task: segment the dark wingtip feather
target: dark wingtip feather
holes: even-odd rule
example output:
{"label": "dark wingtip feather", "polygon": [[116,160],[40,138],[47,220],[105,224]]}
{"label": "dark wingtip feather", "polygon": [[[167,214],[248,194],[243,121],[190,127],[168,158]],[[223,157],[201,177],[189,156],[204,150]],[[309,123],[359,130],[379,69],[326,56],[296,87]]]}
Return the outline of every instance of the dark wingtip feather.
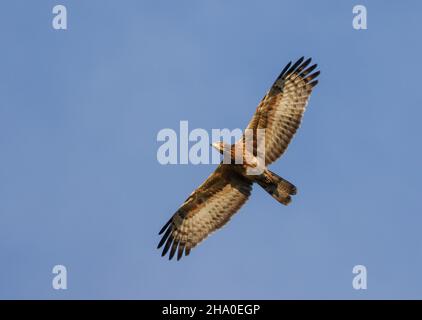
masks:
{"label": "dark wingtip feather", "polygon": [[174,240],[172,245],[169,256],[169,260],[171,260],[173,257],[179,244],[179,241]]}
{"label": "dark wingtip feather", "polygon": [[168,220],[168,221],[162,228],[159,232],[159,235],[161,235],[167,228],[172,221],[172,218]]}
{"label": "dark wingtip feather", "polygon": [[277,80],[283,77],[286,72],[290,67],[292,63],[292,61],[290,61],[283,69],[277,79]]}
{"label": "dark wingtip feather", "polygon": [[173,242],[173,238],[170,236],[167,241],[163,250],[162,255],[163,256],[165,256],[169,249],[172,242]]}
{"label": "dark wingtip feather", "polygon": [[290,74],[295,71],[298,66],[303,62],[304,58],[303,56],[295,62],[286,73],[287,75]]}
{"label": "dark wingtip feather", "polygon": [[157,249],[161,248],[169,236],[172,230],[172,228],[168,228],[166,232],[163,236],[157,247]]}
{"label": "dark wingtip feather", "polygon": [[307,60],[302,63],[296,71],[297,74],[298,72],[298,74],[302,72],[310,63],[312,59],[310,58],[307,59]]}
{"label": "dark wingtip feather", "polygon": [[314,80],[314,81],[310,83],[308,84],[312,87],[314,87],[318,84],[318,80]]}
{"label": "dark wingtip feather", "polygon": [[179,246],[178,250],[177,259],[179,261],[183,255],[183,250],[184,252],[185,245],[184,243],[180,243]]}
{"label": "dark wingtip feather", "polygon": [[302,78],[303,78],[314,70],[315,70],[315,67],[316,69],[318,65],[316,64],[313,65],[303,71],[298,75]]}
{"label": "dark wingtip feather", "polygon": [[320,71],[317,71],[312,74],[308,76],[304,79],[306,83],[307,82],[310,82],[316,78],[320,73]]}

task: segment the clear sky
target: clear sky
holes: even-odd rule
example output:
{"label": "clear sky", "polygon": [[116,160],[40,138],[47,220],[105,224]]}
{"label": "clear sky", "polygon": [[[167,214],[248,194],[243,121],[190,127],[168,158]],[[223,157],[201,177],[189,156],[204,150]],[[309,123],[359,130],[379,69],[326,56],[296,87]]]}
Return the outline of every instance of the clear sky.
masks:
{"label": "clear sky", "polygon": [[[422,259],[421,144],[422,92],[420,85],[422,46],[420,41],[422,4],[418,1],[325,1],[98,1],[7,1],[0,6],[0,298],[128,298],[132,299],[177,298],[285,299],[296,298],[422,298]],[[178,129],[180,120],[188,120],[190,128],[244,128],[256,105],[286,63],[301,56],[311,56],[321,67],[320,83],[313,92],[302,126],[284,157],[270,167],[273,171],[293,182],[299,189],[290,206],[282,206],[256,186],[249,200],[231,222],[192,251],[191,255],[178,262],[162,258],[156,248],[159,238],[157,232],[186,198],[214,169],[216,165],[160,165],[157,160],[157,132],[164,128]],[[61,3],[68,9],[68,31],[52,29],[52,8]],[[364,3],[368,11],[368,30],[352,29],[352,7]],[[52,289],[53,265],[64,264],[68,270],[67,290]],[[367,290],[352,289],[353,266],[360,264],[368,268]]]}

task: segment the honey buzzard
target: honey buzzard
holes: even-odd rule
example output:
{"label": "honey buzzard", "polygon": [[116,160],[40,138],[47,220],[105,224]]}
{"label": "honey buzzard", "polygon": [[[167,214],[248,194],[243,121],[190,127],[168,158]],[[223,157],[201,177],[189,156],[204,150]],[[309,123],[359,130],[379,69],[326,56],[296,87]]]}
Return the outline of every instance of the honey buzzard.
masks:
{"label": "honey buzzard", "polygon": [[[253,183],[257,183],[267,191],[276,200],[285,205],[290,203],[292,195],[296,194],[296,186],[267,169],[267,166],[279,158],[287,150],[288,145],[299,126],[309,98],[313,88],[318,82],[317,77],[321,71],[313,72],[317,67],[316,63],[310,66],[311,58],[305,60],[303,56],[293,64],[289,62],[259,104],[254,115],[247,128],[254,131],[265,128],[265,167],[261,175],[247,175],[246,170],[251,164],[247,161],[240,165],[233,163],[221,163],[211,175],[193,192],[159,232],[162,237],[157,248],[164,246],[162,257],[169,251],[169,259],[172,259],[176,252],[178,261],[185,253],[186,257],[194,247],[214,231],[225,225],[247,200],[251,192]],[[227,150],[232,151],[236,145],[243,142],[239,141],[233,145],[227,145],[222,142],[211,144],[223,155]],[[254,139],[253,146],[255,155],[257,144]]]}

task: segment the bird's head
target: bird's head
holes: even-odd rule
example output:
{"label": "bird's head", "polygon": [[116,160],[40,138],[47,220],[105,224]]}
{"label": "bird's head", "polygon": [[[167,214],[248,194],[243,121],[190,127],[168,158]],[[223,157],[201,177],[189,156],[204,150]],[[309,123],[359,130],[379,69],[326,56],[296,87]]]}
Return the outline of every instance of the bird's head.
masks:
{"label": "bird's head", "polygon": [[230,145],[222,141],[219,141],[212,143],[211,146],[218,150],[221,154],[230,150]]}

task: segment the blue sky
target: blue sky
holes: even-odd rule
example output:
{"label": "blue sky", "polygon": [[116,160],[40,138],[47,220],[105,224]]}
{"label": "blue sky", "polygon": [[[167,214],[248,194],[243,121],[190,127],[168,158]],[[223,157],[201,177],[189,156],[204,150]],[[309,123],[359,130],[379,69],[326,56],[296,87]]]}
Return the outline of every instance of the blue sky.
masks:
{"label": "blue sky", "polygon": [[[6,1],[1,3],[0,9],[0,298],[72,299],[76,298],[161,299],[213,298],[232,299],[327,299],[422,298],[422,266],[421,141],[422,93],[420,82],[422,47],[419,40],[421,3],[413,0],[407,3],[379,1],[123,1]],[[226,227],[214,234],[179,262],[164,260],[155,248],[159,239],[157,232],[185,199],[214,169],[216,165],[160,165],[156,159],[158,131],[164,128],[178,129],[180,120],[188,120],[190,128],[243,128],[248,122],[257,104],[285,64],[303,55],[310,56],[321,66],[320,82],[312,96],[302,126],[284,157],[270,167],[273,171],[293,182],[300,190],[289,207],[282,206],[257,187],[247,203]],[[64,4],[68,11],[68,31],[58,31],[51,28],[52,9],[55,4]],[[352,29],[352,7],[364,3],[368,10],[368,30],[359,31]],[[361,263],[368,269],[368,289],[357,291],[352,288],[352,268]],[[61,263],[68,269],[68,290],[52,289],[52,268]]]}

